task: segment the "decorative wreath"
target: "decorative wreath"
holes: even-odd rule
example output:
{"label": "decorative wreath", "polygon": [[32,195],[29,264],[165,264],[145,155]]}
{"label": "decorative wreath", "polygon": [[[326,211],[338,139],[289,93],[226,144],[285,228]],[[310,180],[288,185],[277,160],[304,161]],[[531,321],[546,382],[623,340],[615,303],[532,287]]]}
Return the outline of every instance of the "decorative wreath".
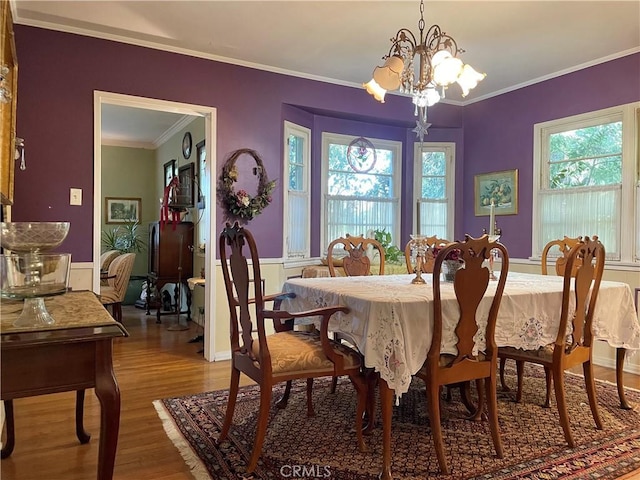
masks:
{"label": "decorative wreath", "polygon": [[[271,203],[272,199],[271,193],[274,189],[276,185],[276,181],[269,180],[261,158],[253,149],[244,149],[235,150],[225,163],[218,181],[218,193],[219,201],[226,211],[228,219],[246,222],[252,219],[262,212],[263,209]],[[235,164],[238,158],[244,154],[251,155],[255,161],[256,165],[254,169],[254,174],[258,176],[258,183],[257,194],[253,197],[244,190],[235,191],[234,186],[238,178],[238,172]]]}

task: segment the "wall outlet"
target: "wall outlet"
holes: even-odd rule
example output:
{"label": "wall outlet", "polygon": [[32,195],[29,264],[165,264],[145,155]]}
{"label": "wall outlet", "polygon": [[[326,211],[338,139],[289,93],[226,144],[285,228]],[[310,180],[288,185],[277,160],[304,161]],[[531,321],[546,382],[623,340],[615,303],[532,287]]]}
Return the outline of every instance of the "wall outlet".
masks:
{"label": "wall outlet", "polygon": [[70,188],[70,205],[74,205],[81,206],[82,204],[82,189],[76,188]]}

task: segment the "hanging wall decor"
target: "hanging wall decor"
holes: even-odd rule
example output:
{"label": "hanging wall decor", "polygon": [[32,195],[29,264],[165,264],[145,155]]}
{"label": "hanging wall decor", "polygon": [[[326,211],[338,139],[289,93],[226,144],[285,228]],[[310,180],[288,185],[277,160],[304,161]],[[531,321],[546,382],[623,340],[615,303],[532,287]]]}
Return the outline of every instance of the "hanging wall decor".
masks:
{"label": "hanging wall decor", "polygon": [[[224,165],[218,181],[218,199],[229,220],[236,220],[245,223],[259,215],[272,201],[271,192],[275,189],[276,180],[269,180],[262,160],[256,151],[247,148],[235,150]],[[235,162],[243,155],[250,155],[255,162],[255,166],[251,170],[258,178],[257,191],[254,197],[244,189],[236,190],[235,185],[238,181],[239,171]]]}
{"label": "hanging wall decor", "polygon": [[376,152],[375,147],[370,140],[363,137],[359,137],[350,142],[347,151],[347,159],[349,164],[354,171],[358,173],[367,173],[375,166],[376,160]]}

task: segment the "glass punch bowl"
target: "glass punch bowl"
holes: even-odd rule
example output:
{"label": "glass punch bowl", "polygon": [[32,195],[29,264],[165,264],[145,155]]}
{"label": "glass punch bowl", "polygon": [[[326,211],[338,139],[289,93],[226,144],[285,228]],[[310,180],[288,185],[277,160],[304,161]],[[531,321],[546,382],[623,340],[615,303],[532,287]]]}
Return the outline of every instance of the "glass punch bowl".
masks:
{"label": "glass punch bowl", "polygon": [[69,229],[69,222],[1,222],[0,227],[0,244],[3,249],[12,251],[0,256],[0,296],[6,299],[25,300],[22,312],[12,325],[19,327],[41,327],[56,323],[45,307],[44,298],[65,293],[68,285],[71,255],[67,253],[46,253],[61,244],[67,236]]}

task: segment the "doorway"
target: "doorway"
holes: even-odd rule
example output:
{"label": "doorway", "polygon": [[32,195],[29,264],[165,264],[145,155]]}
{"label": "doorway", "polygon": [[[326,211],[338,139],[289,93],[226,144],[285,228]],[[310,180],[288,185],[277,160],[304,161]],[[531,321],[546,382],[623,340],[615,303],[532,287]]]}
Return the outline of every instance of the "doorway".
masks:
{"label": "doorway", "polygon": [[[105,112],[112,114],[122,113],[126,110],[143,119],[146,114],[176,114],[176,118],[184,118],[183,122],[188,122],[190,118],[205,117],[205,127],[206,170],[208,182],[209,205],[216,204],[210,200],[216,197],[216,184],[214,177],[216,170],[216,109],[212,107],[194,105],[99,91],[94,91],[94,199],[93,246],[93,274],[92,283],[94,292],[99,293],[100,277],[100,268],[99,261],[101,250],[101,220],[104,216],[102,197],[102,165],[103,121]],[[208,208],[206,222],[204,267],[207,280],[205,287],[205,312],[212,312],[215,305],[215,272],[212,266],[215,259],[216,242],[210,240],[215,238],[216,233],[215,208]],[[206,360],[213,361],[215,354],[215,330],[210,322],[204,321],[204,356]]]}

